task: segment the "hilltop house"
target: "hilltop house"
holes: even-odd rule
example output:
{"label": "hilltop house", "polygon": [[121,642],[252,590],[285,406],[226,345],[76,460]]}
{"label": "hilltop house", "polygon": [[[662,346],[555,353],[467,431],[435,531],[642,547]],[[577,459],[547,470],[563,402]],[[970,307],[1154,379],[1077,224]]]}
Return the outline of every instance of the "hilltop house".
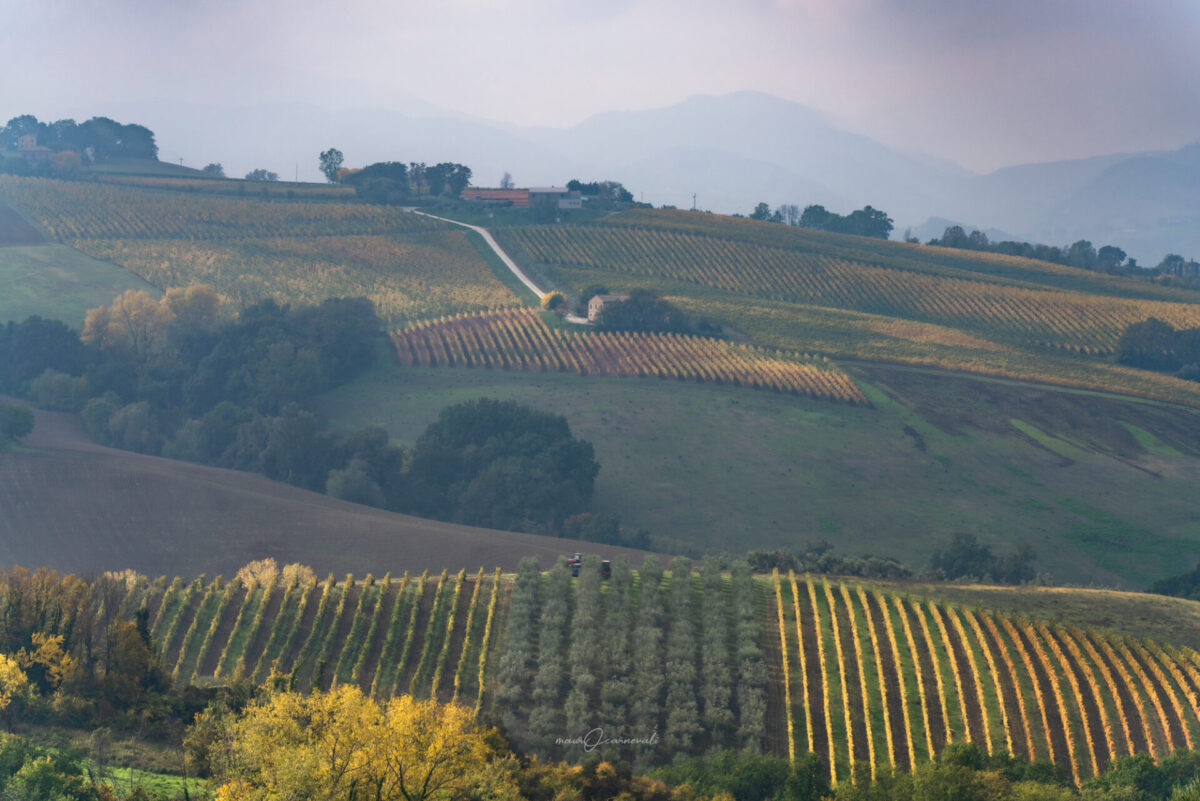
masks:
{"label": "hilltop house", "polygon": [[525,189],[502,189],[467,187],[462,192],[460,196],[463,200],[474,201],[486,204],[509,204],[514,207],[529,207],[536,204],[549,203],[560,209],[582,209],[582,198],[579,192],[560,187],[549,187]]}
{"label": "hilltop house", "polygon": [[19,154],[25,158],[28,162],[34,163],[48,160],[53,157],[53,152],[50,148],[39,146],[35,135],[31,134],[26,134],[19,137],[17,143],[17,147]]}
{"label": "hilltop house", "polygon": [[622,302],[629,299],[630,295],[600,294],[592,297],[588,303],[588,322],[595,322],[600,318],[606,305]]}
{"label": "hilltop house", "polygon": [[529,204],[536,204],[540,202],[551,203],[558,209],[582,209],[582,197],[580,192],[567,189],[563,187],[544,187],[542,188],[530,188],[529,193]]}
{"label": "hilltop house", "polygon": [[468,187],[462,191],[460,198],[464,200],[497,204],[508,203],[515,207],[528,207],[530,203],[530,189],[500,189]]}

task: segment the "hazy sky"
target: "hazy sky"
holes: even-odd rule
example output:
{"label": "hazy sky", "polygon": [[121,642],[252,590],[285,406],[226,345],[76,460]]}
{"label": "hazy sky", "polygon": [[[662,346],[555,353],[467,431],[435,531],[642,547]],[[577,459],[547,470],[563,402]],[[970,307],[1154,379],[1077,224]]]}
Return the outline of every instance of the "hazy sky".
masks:
{"label": "hazy sky", "polygon": [[270,102],[308,102],[331,108],[366,106],[405,108],[420,101],[471,115],[522,125],[567,127],[598,111],[662,107],[695,94],[757,89],[810,105],[843,126],[902,148],[949,158],[973,169],[1118,151],[1174,147],[1200,139],[1200,2],[1193,0],[690,0],[321,0],[0,0],[0,118],[31,112],[43,119],[108,113],[110,104],[168,99],[236,105]]}

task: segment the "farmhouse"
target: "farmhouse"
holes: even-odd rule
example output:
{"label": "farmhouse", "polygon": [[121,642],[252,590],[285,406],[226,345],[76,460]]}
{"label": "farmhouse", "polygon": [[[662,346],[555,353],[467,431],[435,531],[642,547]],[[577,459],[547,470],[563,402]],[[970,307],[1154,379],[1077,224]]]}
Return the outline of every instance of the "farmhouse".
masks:
{"label": "farmhouse", "polygon": [[531,198],[531,189],[501,189],[466,187],[461,194],[461,200],[475,201],[483,203],[500,204],[508,203],[515,207],[529,207]]}
{"label": "farmhouse", "polygon": [[595,322],[602,315],[604,308],[608,305],[625,301],[629,299],[629,295],[600,294],[594,296],[589,300],[588,307],[588,318],[589,322]]}
{"label": "farmhouse", "polygon": [[582,198],[580,192],[570,190],[564,187],[544,187],[529,189],[529,203],[534,204],[541,202],[552,203],[557,209],[582,209]]}
{"label": "farmhouse", "polygon": [[461,193],[461,199],[489,204],[509,204],[514,207],[528,207],[532,205],[550,204],[559,209],[581,209],[583,201],[579,192],[562,187],[547,187],[524,189],[502,189],[467,187]]}
{"label": "farmhouse", "polygon": [[17,142],[18,152],[28,161],[32,163],[49,160],[53,155],[53,151],[49,148],[37,145],[36,137],[32,134],[26,134],[19,137]]}

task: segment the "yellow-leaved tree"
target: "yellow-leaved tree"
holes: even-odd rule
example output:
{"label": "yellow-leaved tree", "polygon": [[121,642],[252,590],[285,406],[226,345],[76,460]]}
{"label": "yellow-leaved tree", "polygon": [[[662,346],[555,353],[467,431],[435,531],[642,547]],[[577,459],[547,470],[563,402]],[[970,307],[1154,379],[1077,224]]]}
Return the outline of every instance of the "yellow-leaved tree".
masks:
{"label": "yellow-leaved tree", "polygon": [[381,704],[364,695],[356,685],[339,685],[324,693],[275,692],[249,705],[242,716],[228,723],[213,764],[222,782],[217,794],[218,801],[240,801],[295,798],[322,799],[372,798],[376,801],[420,801],[449,798],[469,788],[477,792],[486,786],[488,798],[518,798],[510,760],[493,744],[493,740],[466,708],[403,696]]}
{"label": "yellow-leaved tree", "polygon": [[208,328],[218,319],[222,300],[211,287],[206,285],[194,285],[186,288],[169,288],[161,299],[156,299],[146,290],[127,290],[116,297],[111,305],[88,310],[80,336],[84,342],[103,349],[127,351],[142,360],[152,351],[163,346],[172,332],[191,332]]}
{"label": "yellow-leaved tree", "polygon": [[32,699],[34,693],[32,685],[17,659],[8,655],[0,654],[0,714],[4,719],[7,727],[11,730],[12,716],[15,708]]}

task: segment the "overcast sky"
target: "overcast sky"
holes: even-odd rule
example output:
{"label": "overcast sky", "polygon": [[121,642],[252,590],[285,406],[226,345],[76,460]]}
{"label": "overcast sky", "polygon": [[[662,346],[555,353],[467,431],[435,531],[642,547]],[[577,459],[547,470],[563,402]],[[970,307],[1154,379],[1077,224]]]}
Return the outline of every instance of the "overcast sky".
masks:
{"label": "overcast sky", "polygon": [[0,0],[0,117],[32,112],[43,119],[104,114],[115,104],[171,99],[231,105],[305,101],[330,108],[362,107],[408,108],[421,101],[473,116],[522,125],[568,127],[599,111],[663,107],[695,94],[721,94],[748,88],[764,91],[820,109],[838,124],[901,148],[951,159],[971,169],[1131,150],[1174,148],[1200,139],[1200,4],[1191,0],[681,0],[201,0]]}

